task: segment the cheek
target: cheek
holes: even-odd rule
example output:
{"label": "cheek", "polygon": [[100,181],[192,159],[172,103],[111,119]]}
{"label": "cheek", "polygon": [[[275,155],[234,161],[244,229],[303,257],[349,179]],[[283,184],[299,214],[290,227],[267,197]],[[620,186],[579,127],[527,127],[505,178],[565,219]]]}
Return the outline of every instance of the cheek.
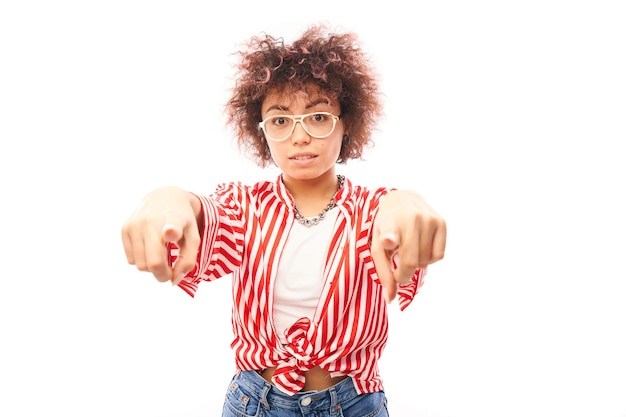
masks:
{"label": "cheek", "polygon": [[278,166],[282,165],[281,161],[285,161],[288,152],[284,149],[286,149],[285,143],[278,143],[268,142],[268,146],[270,157],[274,164]]}
{"label": "cheek", "polygon": [[267,142],[267,146],[269,150],[271,156],[273,157],[278,155],[280,151],[279,150],[279,143]]}
{"label": "cheek", "polygon": [[340,137],[341,138],[335,140],[332,142],[328,144],[329,149],[334,155],[338,156],[341,150],[342,144],[342,138]]}

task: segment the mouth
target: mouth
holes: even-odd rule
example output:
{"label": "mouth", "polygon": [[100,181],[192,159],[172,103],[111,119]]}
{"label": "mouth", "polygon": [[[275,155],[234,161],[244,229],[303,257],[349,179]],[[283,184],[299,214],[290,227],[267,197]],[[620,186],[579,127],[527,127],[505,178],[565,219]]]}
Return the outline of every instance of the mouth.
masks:
{"label": "mouth", "polygon": [[317,155],[313,154],[305,153],[307,154],[302,153],[304,154],[295,154],[290,156],[289,159],[292,160],[296,160],[300,161],[309,160],[317,157]]}

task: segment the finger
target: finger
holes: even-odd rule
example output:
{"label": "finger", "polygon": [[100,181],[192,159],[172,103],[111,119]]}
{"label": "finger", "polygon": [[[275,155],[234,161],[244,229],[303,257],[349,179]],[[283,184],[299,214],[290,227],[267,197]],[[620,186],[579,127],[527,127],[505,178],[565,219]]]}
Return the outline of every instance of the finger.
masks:
{"label": "finger", "polygon": [[417,228],[411,228],[404,230],[401,236],[396,259],[396,268],[394,272],[394,277],[397,282],[401,284],[409,282],[419,267],[423,253],[420,246],[420,238],[423,234],[422,231]]}
{"label": "finger", "polygon": [[128,230],[129,226],[125,224],[122,228],[121,233],[121,237],[125,254],[127,261],[130,265],[134,265],[135,263],[133,244],[130,234]]}
{"label": "finger", "polygon": [[162,229],[162,235],[163,241],[167,243],[170,242],[178,242],[183,236],[183,232],[181,227],[177,225],[170,223],[166,223]]}
{"label": "finger", "polygon": [[166,282],[172,277],[172,269],[169,260],[169,251],[166,244],[163,240],[162,235],[153,231],[146,231],[143,242],[145,254],[145,270],[152,273],[159,282]]}
{"label": "finger", "polygon": [[188,225],[189,221],[185,213],[178,210],[171,210],[164,213],[162,230],[161,231],[164,242],[177,242],[183,238],[183,234],[184,228]]}
{"label": "finger", "polygon": [[146,257],[146,253],[144,241],[144,237],[141,233],[137,232],[137,228],[132,228],[134,229],[128,231],[127,241],[132,242],[132,252],[130,256],[132,259],[132,264],[134,264],[138,270],[143,271],[148,271],[148,267]]}
{"label": "finger", "polygon": [[196,224],[187,226],[184,232],[183,238],[179,240],[179,253],[174,265],[172,273],[172,282],[175,286],[181,280],[183,276],[192,270],[195,266],[199,250],[200,242],[200,236]]}
{"label": "finger", "polygon": [[[398,251],[398,267],[395,272],[396,280],[401,284],[409,282],[418,269],[426,269],[428,265],[434,262],[433,255],[434,241],[439,229],[439,223],[431,221],[422,221],[418,218],[415,222],[413,227],[406,228],[401,236],[401,242]],[[442,245],[445,247],[445,239]],[[442,236],[445,238],[445,231]],[[439,240],[438,245],[442,244]]]}
{"label": "finger", "polygon": [[[396,240],[393,234],[386,234],[382,237],[374,236],[372,240],[371,249],[372,257],[377,273],[380,282],[383,288],[383,294],[387,303],[391,303],[395,297],[397,292],[397,284],[394,278],[392,258],[392,254],[397,245]],[[388,249],[390,246],[394,249]]]}
{"label": "finger", "polygon": [[445,221],[440,224],[435,233],[432,246],[433,247],[431,255],[432,257],[430,264],[436,262],[444,258],[447,236],[447,226]]}
{"label": "finger", "polygon": [[177,244],[179,252],[174,265],[169,265],[172,267],[169,279],[173,286],[177,286],[182,280],[186,272],[187,272],[185,267],[186,261],[185,244],[183,239],[184,235],[182,230],[180,227],[170,223],[163,225],[162,236],[165,243],[172,242]]}
{"label": "finger", "polygon": [[432,259],[433,241],[436,230],[436,223],[427,223],[419,226],[419,252],[417,262],[417,267],[423,269],[427,268],[427,266],[431,263]]}
{"label": "finger", "polygon": [[425,269],[431,264],[443,259],[445,251],[447,231],[445,221],[440,220],[425,223],[420,226],[419,233],[419,251],[417,261],[417,267],[421,269]]}
{"label": "finger", "polygon": [[388,251],[397,251],[399,244],[399,237],[397,232],[389,232],[385,233],[381,233],[380,238],[381,243],[384,249]]}
{"label": "finger", "polygon": [[[161,231],[161,238],[165,248],[165,255],[168,268],[163,273],[167,273],[168,276],[159,277],[159,281],[163,282],[168,280],[172,282],[172,285],[178,285],[183,278],[184,272],[181,272],[182,267],[185,262],[184,245],[185,236],[183,230],[184,221],[182,217],[173,212],[166,213],[165,221]],[[175,264],[171,266],[169,254],[170,249],[168,243],[174,243],[178,246],[179,252]],[[179,264],[178,268],[174,268],[176,264]]]}

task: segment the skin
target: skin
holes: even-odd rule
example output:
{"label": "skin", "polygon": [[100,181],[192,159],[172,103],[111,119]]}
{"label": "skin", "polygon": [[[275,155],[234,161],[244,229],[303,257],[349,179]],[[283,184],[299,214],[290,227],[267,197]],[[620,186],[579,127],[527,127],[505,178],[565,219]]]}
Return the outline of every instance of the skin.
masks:
{"label": "skin", "polygon": [[[315,216],[324,208],[335,193],[338,187],[335,166],[341,149],[342,139],[345,133],[343,121],[340,119],[331,135],[324,138],[314,138],[309,136],[300,123],[296,123],[294,130],[289,138],[279,142],[271,140],[267,141],[273,161],[281,170],[283,174],[283,182],[292,195],[299,210],[305,216]],[[285,114],[294,115],[304,114],[319,111],[329,112],[336,115],[340,115],[341,111],[339,104],[331,101],[318,94],[308,94],[301,91],[294,94],[282,94],[276,91],[271,91],[266,97],[262,105],[262,117]]]}
{"label": "skin", "polygon": [[[160,282],[171,281],[173,285],[178,285],[186,273],[193,269],[200,243],[201,207],[197,197],[178,187],[165,187],[149,193],[122,228],[122,238],[128,262],[142,271],[151,272]],[[381,197],[372,235],[371,252],[388,304],[394,299],[397,293],[398,285],[409,282],[415,271],[443,258],[446,238],[446,226],[444,220],[414,191],[398,190]],[[346,130],[341,118],[330,136],[321,139],[310,137],[298,122],[289,139],[279,142],[269,140],[268,144],[273,161],[282,171],[284,184],[291,193],[298,208],[304,216],[315,216],[325,207],[337,190],[336,164]],[[275,114],[302,114],[318,111],[326,111],[336,115],[342,114],[339,104],[324,98],[319,92],[309,91],[292,94],[280,94],[277,90],[267,94],[261,109],[263,118]],[[347,376],[333,378],[318,366],[306,372],[304,391],[324,390]],[[174,266],[170,268],[165,247],[166,242],[175,242],[179,248],[179,256]],[[269,383],[276,368],[267,368],[261,374]],[[393,267],[394,258],[397,266]]]}
{"label": "skin", "polygon": [[[385,298],[389,304],[397,295],[398,285],[408,283],[417,269],[425,269],[431,264],[443,259],[445,251],[447,231],[445,222],[427,203],[422,196],[412,190],[395,190],[380,198],[378,213],[374,222],[371,247],[372,256],[381,283],[385,289]],[[392,267],[394,259],[396,263],[396,268]]]}
{"label": "skin", "polygon": [[[151,272],[159,282],[171,281],[175,286],[181,281],[184,275],[193,269],[200,242],[199,234],[201,207],[197,198],[185,190],[175,187],[164,187],[147,194],[137,209],[122,227],[122,238],[127,261],[142,271]],[[395,190],[381,197],[372,232],[371,252],[387,302],[391,302],[397,294],[398,285],[409,282],[416,269],[425,267],[444,258],[447,231],[445,222],[418,193],[410,190]],[[331,136],[322,139],[310,137],[298,122],[291,137],[281,142],[267,141],[273,160],[282,171],[285,185],[292,195],[299,210],[305,216],[316,216],[327,204],[337,190],[336,164],[344,134],[348,133],[340,118]],[[269,92],[262,104],[262,118],[274,114],[301,114],[316,111],[327,111],[337,115],[342,112],[338,103],[327,99],[319,91],[310,90],[293,94],[282,94],[277,91]],[[169,266],[165,244],[174,241],[180,249],[178,260],[173,267]],[[397,268],[393,267],[394,258]]]}

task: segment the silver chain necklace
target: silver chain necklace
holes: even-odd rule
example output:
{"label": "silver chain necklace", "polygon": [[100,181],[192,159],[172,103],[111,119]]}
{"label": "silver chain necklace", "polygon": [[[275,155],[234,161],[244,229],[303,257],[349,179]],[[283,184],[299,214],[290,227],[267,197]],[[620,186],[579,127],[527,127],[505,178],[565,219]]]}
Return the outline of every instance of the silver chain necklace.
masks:
{"label": "silver chain necklace", "polygon": [[[310,227],[319,224],[325,217],[328,211],[336,207],[335,198],[336,192],[331,199],[329,203],[316,217],[312,218],[305,218],[300,212],[294,203],[294,209],[296,220],[301,224],[307,227]],[[338,183],[337,192],[342,188],[345,180],[345,177],[342,175],[337,175]]]}

